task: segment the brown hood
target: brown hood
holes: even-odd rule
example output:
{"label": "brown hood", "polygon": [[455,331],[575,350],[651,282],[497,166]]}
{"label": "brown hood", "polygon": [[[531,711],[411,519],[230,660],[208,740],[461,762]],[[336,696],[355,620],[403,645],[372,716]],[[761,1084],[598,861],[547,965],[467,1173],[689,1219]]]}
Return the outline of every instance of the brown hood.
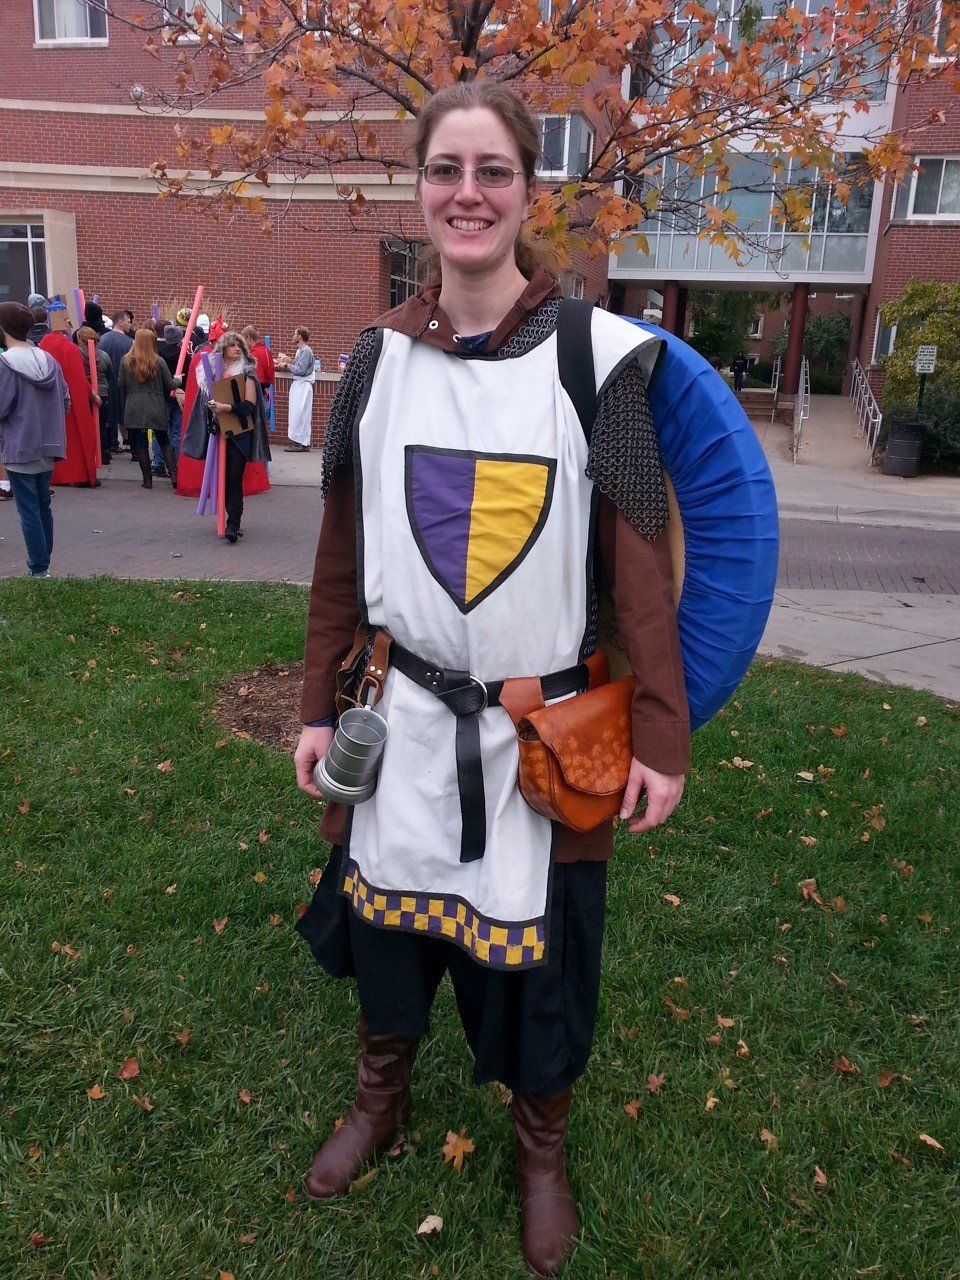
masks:
{"label": "brown hood", "polygon": [[[377,319],[374,328],[386,328],[449,351],[458,351],[455,332],[449,319],[439,305],[440,285],[432,285]],[[538,268],[519,297],[501,321],[488,343],[488,350],[495,350],[517,331],[530,314],[546,299],[561,296],[560,284],[545,268]]]}

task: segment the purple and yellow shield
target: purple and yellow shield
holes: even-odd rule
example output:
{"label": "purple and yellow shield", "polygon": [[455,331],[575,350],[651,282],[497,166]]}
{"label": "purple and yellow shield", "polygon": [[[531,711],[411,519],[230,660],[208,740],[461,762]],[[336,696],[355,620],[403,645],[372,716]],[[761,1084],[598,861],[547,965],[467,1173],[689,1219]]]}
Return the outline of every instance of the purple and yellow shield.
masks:
{"label": "purple and yellow shield", "polygon": [[406,503],[411,527],[427,568],[463,613],[469,612],[502,583],[524,559],[544,527],[553,494],[556,460],[536,456],[498,455],[408,445],[405,460]]}

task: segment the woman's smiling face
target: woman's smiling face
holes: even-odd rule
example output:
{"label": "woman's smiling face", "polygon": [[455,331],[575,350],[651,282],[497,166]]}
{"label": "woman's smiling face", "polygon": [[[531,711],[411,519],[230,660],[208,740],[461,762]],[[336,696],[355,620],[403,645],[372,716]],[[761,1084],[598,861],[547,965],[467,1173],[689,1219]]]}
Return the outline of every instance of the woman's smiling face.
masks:
{"label": "woman's smiling face", "polygon": [[[532,204],[535,185],[524,176],[518,148],[509,130],[494,112],[484,107],[452,110],[440,118],[429,140],[424,162],[445,161],[459,165],[464,171],[458,186],[436,186],[420,177],[419,196],[428,233],[441,258],[442,267],[475,278],[497,270],[508,260],[513,261],[515,240]],[[473,171],[476,165],[498,163],[517,171],[510,186],[493,188],[478,186]]]}

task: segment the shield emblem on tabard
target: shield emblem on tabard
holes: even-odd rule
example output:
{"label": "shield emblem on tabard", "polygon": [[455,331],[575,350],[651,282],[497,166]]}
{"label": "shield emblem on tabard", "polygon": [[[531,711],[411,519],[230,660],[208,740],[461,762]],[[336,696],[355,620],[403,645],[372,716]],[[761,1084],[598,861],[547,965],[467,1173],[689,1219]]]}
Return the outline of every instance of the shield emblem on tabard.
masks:
{"label": "shield emblem on tabard", "polygon": [[538,456],[490,454],[409,445],[405,451],[405,481],[406,503],[411,528],[428,570],[464,614],[472,610],[510,576],[533,547],[546,521],[554,489],[557,460]]}

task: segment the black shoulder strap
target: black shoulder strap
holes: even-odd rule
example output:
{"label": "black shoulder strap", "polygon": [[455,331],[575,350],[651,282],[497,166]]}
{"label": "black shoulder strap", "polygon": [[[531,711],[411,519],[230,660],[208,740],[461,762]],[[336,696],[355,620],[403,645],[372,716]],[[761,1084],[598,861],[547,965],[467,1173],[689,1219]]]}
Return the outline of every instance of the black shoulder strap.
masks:
{"label": "black shoulder strap", "polygon": [[591,332],[592,316],[594,304],[582,299],[563,298],[560,303],[557,326],[558,367],[561,383],[576,408],[586,440],[589,446],[596,414],[597,394]]}

